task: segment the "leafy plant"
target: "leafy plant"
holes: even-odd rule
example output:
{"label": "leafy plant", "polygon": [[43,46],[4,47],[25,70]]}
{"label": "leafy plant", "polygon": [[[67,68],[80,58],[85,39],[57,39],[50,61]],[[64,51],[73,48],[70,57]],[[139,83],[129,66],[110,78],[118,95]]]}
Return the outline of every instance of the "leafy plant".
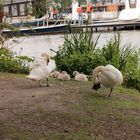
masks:
{"label": "leafy plant", "polygon": [[120,35],[119,32],[116,36],[116,34],[114,34],[114,38],[112,38],[108,41],[106,45],[103,46],[102,50],[102,54],[105,58],[107,62],[108,63],[113,65],[119,69],[120,70],[126,69],[125,68],[126,66],[129,61],[129,58],[133,56],[133,54],[135,51],[132,47],[131,49],[131,45],[130,43],[123,45],[122,44]]}
{"label": "leafy plant", "polygon": [[37,1],[38,0],[34,1],[33,11],[33,15],[37,18],[39,18],[45,15],[46,13],[46,0],[39,0]]}
{"label": "leafy plant", "polygon": [[119,32],[118,34],[114,34],[114,38],[110,39],[107,43],[102,49],[102,56],[104,56],[107,64],[111,64],[118,68],[123,73],[124,77],[124,85],[128,87],[133,87],[139,90],[140,88],[140,71],[138,67],[139,63],[139,60],[140,52],[139,52],[133,48],[132,47],[131,43],[128,43],[124,45],[123,46]]}
{"label": "leafy plant", "polygon": [[128,71],[125,73],[124,74],[124,78],[125,76],[124,81],[124,85],[127,87],[134,88],[138,90],[139,90],[140,93],[140,70],[134,69],[132,71]]}
{"label": "leafy plant", "polygon": [[28,73],[29,71],[29,65],[28,67],[29,62],[33,61],[32,60],[32,59],[25,56],[17,56],[15,57],[12,51],[6,48],[1,48],[0,51],[0,71],[3,72],[19,73]]}
{"label": "leafy plant", "polygon": [[121,39],[120,34],[114,34],[114,37],[108,41],[106,45],[103,46],[103,48],[99,49],[97,47],[98,40],[100,36],[100,34],[93,42],[93,36],[92,32],[90,28],[86,28],[86,31],[83,31],[75,30],[75,32],[71,34],[66,34],[64,38],[64,42],[63,46],[60,47],[55,58],[58,69],[59,70],[64,70],[71,74],[76,70],[80,72],[82,72],[86,74],[92,74],[92,69],[93,69],[98,66],[101,65],[111,64],[118,68],[123,74],[124,78],[124,85],[128,87],[135,88],[139,90],[140,90],[140,71],[138,67],[138,66],[140,62],[139,60],[140,52],[139,52],[131,47],[131,43],[126,43],[128,44],[123,45]]}
{"label": "leafy plant", "polygon": [[138,51],[136,53],[136,51],[128,58],[125,70],[123,71],[124,79],[124,84],[125,86],[137,89],[140,91],[140,50]]}
{"label": "leafy plant", "polygon": [[[64,42],[63,46],[59,48],[59,51],[58,51],[56,56],[55,57],[56,62],[59,70],[64,70],[72,74],[74,70],[76,70],[80,72],[83,72],[87,74],[91,74],[93,68],[95,67],[96,63],[100,64],[103,63],[104,59],[101,59],[104,57],[101,57],[96,48],[98,39],[99,39],[99,35],[93,42],[93,39],[92,32],[90,28],[86,28],[86,31],[81,30],[80,33],[77,29],[74,33],[70,34],[66,34],[64,38]],[[99,58],[98,60],[96,59]]]}

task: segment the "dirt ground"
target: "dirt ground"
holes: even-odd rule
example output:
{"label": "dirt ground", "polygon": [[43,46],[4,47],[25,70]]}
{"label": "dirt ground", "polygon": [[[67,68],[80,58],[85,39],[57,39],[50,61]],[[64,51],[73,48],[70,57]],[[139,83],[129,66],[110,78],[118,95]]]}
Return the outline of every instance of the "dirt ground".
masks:
{"label": "dirt ground", "polygon": [[[73,85],[67,84],[65,86],[64,82],[52,79],[50,81],[50,85],[52,86],[46,87],[41,87],[37,81],[33,81],[26,78],[24,77],[26,76],[21,77],[17,75],[11,74],[5,75],[7,74],[1,74],[0,77],[0,99],[1,97],[0,104],[0,140],[13,140],[18,139],[22,140],[18,134],[15,136],[15,131],[19,131],[16,129],[21,129],[21,131],[27,131],[27,136],[28,138],[28,132],[34,133],[32,134],[36,136],[31,136],[31,140],[33,139],[38,140],[43,136],[45,136],[44,131],[54,131],[51,129],[56,129],[56,127],[59,127],[58,130],[63,126],[56,126],[61,124],[57,123],[57,112],[65,112],[69,111],[65,104],[70,103],[78,103],[79,99],[75,97],[76,89],[77,88]],[[49,126],[44,126],[44,118],[38,121],[38,115],[42,114],[42,117],[45,113],[49,114],[48,120]],[[61,94],[65,98],[61,99]],[[67,133],[67,130],[63,130],[65,132]],[[56,116],[54,116],[54,113],[56,113]],[[33,120],[33,124],[28,122],[32,122]],[[16,130],[11,130],[11,128]],[[49,138],[50,140],[54,138]],[[50,121],[54,121],[55,122],[50,122]],[[41,130],[45,128],[45,130]],[[26,138],[22,138],[24,139],[26,140]],[[66,92],[67,96],[65,94]]]}
{"label": "dirt ground", "polygon": [[[34,108],[38,102],[38,105],[42,106],[42,105],[47,107],[48,110],[59,110],[57,109],[63,110],[63,106],[60,105],[59,102],[56,102],[57,98],[59,98],[60,97],[56,95],[60,93],[64,93],[68,90],[66,89],[69,88],[69,93],[73,93],[74,91],[74,89],[72,89],[68,86],[62,86],[64,82],[52,80],[50,80],[50,86],[48,87],[41,87],[37,81],[33,81],[26,78],[14,77],[13,75],[11,76],[1,76],[0,79],[0,98],[1,96],[0,105],[0,110],[4,110],[6,111],[7,109],[16,112],[21,111],[21,109],[31,109],[30,107]],[[5,111],[5,114],[2,114],[1,117],[3,116],[3,119],[5,119],[11,115],[13,114],[8,114]],[[44,103],[45,101],[45,105]]]}
{"label": "dirt ground", "polygon": [[[92,83],[69,82],[64,82],[57,80],[51,79],[50,82],[53,85],[49,87],[40,87],[37,82],[33,81],[17,75],[9,75],[1,74],[0,77],[0,140],[64,140],[95,140],[93,139],[102,140],[106,139],[109,140],[136,140],[140,139],[140,119],[139,121],[140,114],[140,110],[125,110],[121,109],[119,110],[112,107],[112,112],[107,113],[108,119],[103,115],[101,115],[97,112],[93,114],[93,111],[96,111],[92,102],[92,108],[89,106],[91,97],[86,96],[92,93]],[[129,119],[130,123],[125,122],[122,118],[126,115],[132,115],[136,117],[134,125],[130,117]],[[80,104],[87,102],[87,99],[89,103],[85,104],[90,107],[85,111],[85,106]],[[96,100],[98,99],[104,102],[105,96],[98,96]],[[114,115],[113,111],[117,111],[118,115],[120,113],[120,117]],[[113,100],[117,99],[120,95],[116,93]],[[106,100],[104,104],[108,104]],[[99,107],[102,108],[100,104],[99,103]],[[109,99],[109,105],[111,102]],[[132,123],[132,126],[129,125]],[[119,117],[121,118],[119,121]]]}

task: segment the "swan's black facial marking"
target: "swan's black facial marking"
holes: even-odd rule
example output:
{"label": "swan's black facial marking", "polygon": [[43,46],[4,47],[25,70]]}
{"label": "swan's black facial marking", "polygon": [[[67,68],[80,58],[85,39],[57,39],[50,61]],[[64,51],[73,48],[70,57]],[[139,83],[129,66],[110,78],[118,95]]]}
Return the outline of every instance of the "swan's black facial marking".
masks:
{"label": "swan's black facial marking", "polygon": [[93,90],[97,90],[102,87],[101,86],[98,82],[98,84],[94,84],[92,88]]}

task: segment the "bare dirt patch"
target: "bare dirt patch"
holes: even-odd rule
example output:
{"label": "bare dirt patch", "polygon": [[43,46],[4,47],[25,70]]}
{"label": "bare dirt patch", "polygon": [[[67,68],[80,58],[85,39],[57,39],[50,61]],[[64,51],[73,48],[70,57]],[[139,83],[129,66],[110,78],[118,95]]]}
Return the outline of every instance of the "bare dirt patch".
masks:
{"label": "bare dirt patch", "polygon": [[[50,79],[50,83],[54,85],[47,87],[40,87],[37,82],[28,80],[24,76],[20,76],[11,74],[1,74],[0,77],[0,140],[13,140],[17,139],[24,140],[63,140],[91,140],[95,139],[120,140],[124,139],[131,140],[136,140],[140,139],[140,109],[133,103],[133,98],[137,104],[136,96],[133,97],[129,96],[128,103],[125,99],[126,94],[123,94],[122,99],[120,93],[115,89],[113,96],[110,100],[106,97],[106,93],[98,94],[91,90],[92,82],[83,83],[79,82],[71,81],[64,82],[54,79]],[[127,105],[130,100],[132,102],[135,106],[131,108],[127,107],[128,108],[122,107]],[[125,101],[123,106],[116,105],[117,102],[121,100]],[[138,94],[138,100],[140,97]]]}

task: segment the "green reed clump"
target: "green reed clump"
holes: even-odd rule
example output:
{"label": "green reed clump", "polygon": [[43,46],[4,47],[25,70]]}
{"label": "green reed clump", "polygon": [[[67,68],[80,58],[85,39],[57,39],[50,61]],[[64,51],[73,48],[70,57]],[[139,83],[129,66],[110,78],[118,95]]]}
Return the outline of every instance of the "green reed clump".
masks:
{"label": "green reed clump", "polygon": [[88,28],[86,28],[86,31],[80,30],[82,31],[75,31],[74,33],[70,34],[66,34],[64,38],[64,43],[59,49],[55,58],[58,70],[64,70],[71,74],[76,70],[80,72],[82,72],[86,74],[92,74],[92,69],[100,65],[112,64],[122,72],[124,77],[124,84],[125,86],[135,88],[139,90],[140,88],[140,71],[138,67],[139,63],[139,59],[140,53],[132,47],[131,43],[123,44],[122,43],[121,38],[119,32],[118,34],[114,34],[114,37],[109,40],[101,49],[97,48],[98,40],[100,36],[100,34],[93,42],[93,35],[92,31]]}
{"label": "green reed clump", "polygon": [[[111,64],[118,68],[120,71],[121,69],[121,71],[126,69],[128,64],[133,63],[134,67],[137,67],[138,65],[138,55],[136,50],[131,47],[132,46],[131,43],[123,44],[122,43],[121,38],[119,32],[118,34],[114,34],[114,37],[112,38],[108,41],[107,40],[107,44],[105,44],[101,50],[102,52],[103,57],[105,57],[107,64]],[[133,61],[133,62],[131,61],[132,59]]]}
{"label": "green reed clump", "polygon": [[139,90],[140,92],[140,48],[139,50],[134,52],[133,55],[132,55],[128,58],[128,62],[124,71],[123,72],[124,77],[125,77],[124,81],[124,85],[128,87],[134,88]]}
{"label": "green reed clump", "polygon": [[99,52],[97,48],[97,42],[99,38],[99,35],[93,42],[93,38],[92,33],[90,28],[86,28],[86,31],[80,30],[80,33],[79,31],[75,31],[75,32],[70,34],[66,34],[64,38],[64,42],[63,46],[60,47],[55,58],[57,66],[59,70],[64,70],[71,74],[76,70],[83,73],[90,74],[92,73],[92,69],[98,64],[99,65],[103,64],[105,60],[103,57],[101,57]]}
{"label": "green reed clump", "polygon": [[124,85],[128,87],[136,88],[136,89],[140,90],[140,70],[138,66],[139,66],[140,60],[139,62],[140,56],[140,52],[132,47],[131,43],[128,43],[123,45],[121,39],[119,32],[118,34],[114,34],[114,37],[108,41],[106,45],[104,45],[104,46],[101,51],[102,51],[102,56],[106,59],[106,63],[109,64],[111,64],[118,68],[123,74],[124,78]]}

